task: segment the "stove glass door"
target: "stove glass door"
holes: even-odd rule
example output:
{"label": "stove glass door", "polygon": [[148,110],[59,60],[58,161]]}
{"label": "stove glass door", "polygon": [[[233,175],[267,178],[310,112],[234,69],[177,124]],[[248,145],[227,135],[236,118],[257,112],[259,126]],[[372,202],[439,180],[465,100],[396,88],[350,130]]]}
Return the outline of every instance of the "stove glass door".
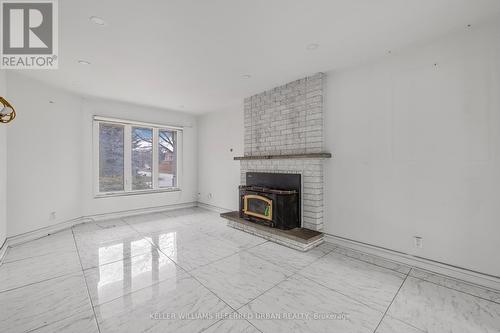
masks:
{"label": "stove glass door", "polygon": [[272,200],[263,196],[257,195],[245,195],[244,198],[244,210],[243,208],[244,213],[248,215],[253,216],[267,220],[272,221],[273,217],[272,206]]}

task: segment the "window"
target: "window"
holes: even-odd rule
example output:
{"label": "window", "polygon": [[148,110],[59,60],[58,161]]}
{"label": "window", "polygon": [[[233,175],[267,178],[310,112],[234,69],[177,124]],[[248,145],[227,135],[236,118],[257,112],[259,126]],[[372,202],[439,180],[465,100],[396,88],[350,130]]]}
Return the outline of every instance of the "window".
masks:
{"label": "window", "polygon": [[94,117],[94,130],[96,177],[96,195],[101,196],[164,191],[179,189],[179,171],[180,153],[179,149],[182,136],[182,129],[180,128],[118,120],[98,117]]}
{"label": "window", "polygon": [[159,155],[159,187],[176,187],[177,185],[176,176],[177,160],[176,151],[177,153],[176,144],[176,132],[167,130],[160,130],[159,133],[158,151]]}
{"label": "window", "polygon": [[101,123],[99,127],[99,170],[100,174],[99,179],[99,183],[100,191],[104,192],[117,191],[124,191],[124,126],[120,125]]}
{"label": "window", "polygon": [[139,190],[152,189],[153,187],[153,145],[153,129],[147,128],[132,127],[132,190]]}

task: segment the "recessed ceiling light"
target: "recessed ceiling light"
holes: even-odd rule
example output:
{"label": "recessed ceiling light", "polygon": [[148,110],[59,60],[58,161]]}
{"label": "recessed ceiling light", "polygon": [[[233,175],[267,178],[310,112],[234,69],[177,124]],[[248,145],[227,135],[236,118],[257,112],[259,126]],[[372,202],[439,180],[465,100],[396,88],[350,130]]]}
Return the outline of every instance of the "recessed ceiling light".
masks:
{"label": "recessed ceiling light", "polygon": [[102,18],[95,16],[91,16],[90,18],[89,16],[89,21],[97,25],[101,26],[105,26],[106,24],[106,22]]}
{"label": "recessed ceiling light", "polygon": [[312,44],[308,44],[306,47],[307,50],[315,50],[319,48],[319,44],[315,43],[310,43]]}
{"label": "recessed ceiling light", "polygon": [[78,60],[78,63],[82,65],[90,65],[91,63],[89,61],[83,60]]}
{"label": "recessed ceiling light", "polygon": [[51,104],[54,104],[55,102],[51,100],[49,100],[50,105]]}
{"label": "recessed ceiling light", "polygon": [[247,74],[243,75],[242,74],[242,78],[247,79],[251,78],[251,75]]}

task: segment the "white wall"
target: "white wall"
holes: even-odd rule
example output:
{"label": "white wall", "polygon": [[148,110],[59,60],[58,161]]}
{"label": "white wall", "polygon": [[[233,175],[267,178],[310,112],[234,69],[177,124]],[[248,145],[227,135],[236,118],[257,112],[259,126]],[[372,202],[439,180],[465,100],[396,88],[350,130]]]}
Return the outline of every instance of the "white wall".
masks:
{"label": "white wall", "polygon": [[[9,99],[16,108],[18,117],[9,126],[8,134],[7,169],[9,176],[7,181],[8,205],[8,237],[17,235],[79,217],[184,203],[196,202],[197,186],[197,138],[196,117],[191,115],[146,107],[109,101],[82,98],[16,73],[9,73],[7,79]],[[182,191],[94,199],[93,186],[92,115],[96,115],[164,124],[185,125],[183,138]],[[51,212],[56,212],[56,219],[51,218]],[[50,104],[50,100],[56,103]]]}
{"label": "white wall", "polygon": [[[495,259],[500,241],[500,26],[496,25],[462,32],[421,47],[394,53],[381,62],[353,69],[328,73],[325,110],[326,146],[335,156],[326,166],[326,232],[351,239],[424,257],[500,277],[500,261]],[[423,236],[423,249],[414,249],[413,235]]]}
{"label": "white wall", "polygon": [[[199,200],[200,202],[231,210],[238,210],[238,186],[240,183],[240,165],[239,161],[234,161],[233,156],[243,156],[243,115],[242,106],[238,110],[234,110],[211,113],[199,117],[198,122],[198,150],[199,154],[198,175],[199,182],[198,187],[200,195]],[[233,149],[232,153],[229,149]]]}
{"label": "white wall", "polygon": [[[361,67],[329,72],[325,92],[325,150],[334,153],[334,158],[325,162],[325,231],[331,234],[493,275],[500,276],[500,261],[491,260],[499,250],[500,234],[500,25],[476,28],[447,36],[428,44],[402,51],[395,50],[385,58]],[[238,166],[231,157],[241,154],[244,130],[242,108],[236,112],[210,113],[199,118],[199,179],[200,201],[229,209],[237,209]],[[423,249],[415,249],[413,238],[416,234],[423,237]],[[234,154],[228,151],[234,145]],[[214,193],[209,201],[207,194]]]}
{"label": "white wall", "polygon": [[[7,127],[8,125],[4,124],[0,124],[0,247],[2,246],[6,238],[7,234],[7,203],[6,199],[7,191]],[[4,97],[9,100],[9,96],[6,95],[6,72],[1,70],[0,71],[0,96]]]}
{"label": "white wall", "polygon": [[[51,87],[10,71],[7,77],[8,97],[17,110],[17,118],[9,125],[8,132],[7,169],[9,177],[7,181],[8,225],[8,236],[13,236],[81,216],[80,196],[82,156],[81,151],[82,141],[81,118],[80,113],[81,101],[79,97]],[[56,212],[56,219],[50,217],[51,212]],[[50,104],[50,100],[56,103]]]}
{"label": "white wall", "polygon": [[[83,212],[85,216],[116,212],[145,208],[195,202],[197,191],[197,132],[196,117],[188,114],[111,101],[90,99],[85,99],[83,103],[83,110],[81,118],[81,126],[83,133],[83,153],[82,194]],[[138,195],[101,198],[95,198],[93,187],[94,178],[93,174],[92,119],[94,115],[170,125],[177,125],[184,126],[183,135],[183,153],[181,187],[182,191]]]}

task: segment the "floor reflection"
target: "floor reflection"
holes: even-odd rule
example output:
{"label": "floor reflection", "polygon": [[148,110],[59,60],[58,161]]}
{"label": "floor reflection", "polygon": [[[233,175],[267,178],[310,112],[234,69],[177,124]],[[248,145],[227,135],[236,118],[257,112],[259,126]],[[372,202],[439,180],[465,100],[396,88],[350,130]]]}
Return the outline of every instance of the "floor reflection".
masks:
{"label": "floor reflection", "polygon": [[157,237],[154,241],[163,252],[169,257],[173,260],[177,262],[177,234],[174,230],[174,232],[163,233],[157,236]]}
{"label": "floor reflection", "polygon": [[[121,294],[126,294],[144,287],[152,285],[169,277],[176,275],[177,268],[171,259],[176,260],[177,248],[175,232],[168,232],[138,239],[123,240],[115,244],[107,244],[98,248],[99,259],[99,263],[107,263],[99,266],[97,284],[97,296],[100,301],[108,301],[116,295]],[[160,252],[154,243],[165,247],[172,256],[171,258]],[[119,258],[123,260],[116,260]]]}

